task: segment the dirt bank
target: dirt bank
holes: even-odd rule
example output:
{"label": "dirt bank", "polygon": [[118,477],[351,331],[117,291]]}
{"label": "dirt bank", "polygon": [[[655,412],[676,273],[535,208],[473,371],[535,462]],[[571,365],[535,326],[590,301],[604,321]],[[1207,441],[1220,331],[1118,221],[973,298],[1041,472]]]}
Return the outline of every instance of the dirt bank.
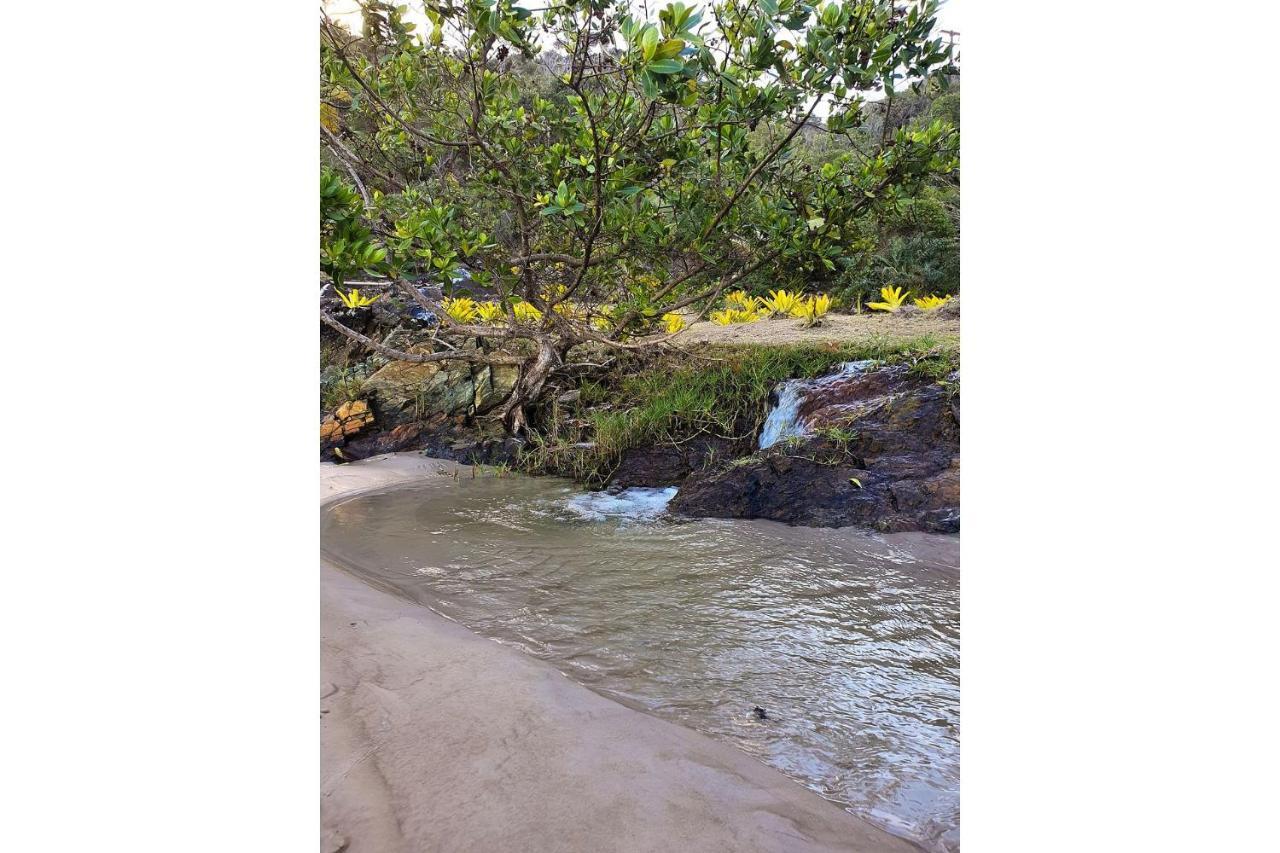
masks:
{"label": "dirt bank", "polygon": [[[913,851],[917,848],[856,818],[730,746],[618,704],[573,683],[547,665],[475,635],[425,609],[361,583],[321,559],[321,815],[323,852],[453,851]],[[456,466],[411,454],[393,454],[346,466],[321,466],[321,503],[394,482],[444,480]]]}

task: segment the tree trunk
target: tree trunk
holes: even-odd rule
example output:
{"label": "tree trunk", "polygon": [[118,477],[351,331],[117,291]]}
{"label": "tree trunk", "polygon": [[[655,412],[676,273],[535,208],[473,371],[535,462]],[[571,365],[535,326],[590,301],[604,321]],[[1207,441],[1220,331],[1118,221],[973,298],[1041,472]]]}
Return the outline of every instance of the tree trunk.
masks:
{"label": "tree trunk", "polygon": [[527,407],[536,401],[552,371],[560,361],[559,355],[549,341],[538,341],[538,352],[522,365],[520,376],[502,411],[502,421],[509,435],[519,437],[526,433],[528,428]]}

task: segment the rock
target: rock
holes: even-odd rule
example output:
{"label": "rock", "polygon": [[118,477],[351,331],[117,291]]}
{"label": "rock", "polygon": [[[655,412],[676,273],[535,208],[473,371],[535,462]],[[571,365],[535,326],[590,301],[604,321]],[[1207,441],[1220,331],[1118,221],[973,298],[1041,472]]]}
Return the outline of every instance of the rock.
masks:
{"label": "rock", "polygon": [[634,448],[625,451],[618,467],[609,481],[609,491],[614,492],[633,487],[661,487],[679,484],[693,472],[712,464],[730,459],[747,449],[727,439],[715,438],[698,438],[681,445],[665,445]]}
{"label": "rock", "polygon": [[918,530],[949,533],[959,531],[959,424],[953,412],[952,391],[928,380],[911,376],[905,367],[895,365],[822,385],[800,403],[800,415],[817,434],[794,442],[783,442],[753,455],[691,473],[669,505],[670,511],[694,517],[766,518],[797,525],[837,527],[854,524],[886,531]]}
{"label": "rock", "polygon": [[518,377],[518,368],[506,365],[492,367],[457,361],[420,363],[397,361],[386,365],[367,379],[361,389],[372,401],[374,411],[381,423],[390,426],[416,421],[423,422],[437,415],[451,416],[483,414],[493,409],[509,395]]}
{"label": "rock", "polygon": [[423,425],[414,423],[399,425],[389,430],[346,442],[343,448],[343,455],[349,460],[359,460],[387,453],[418,449],[422,446]]}
{"label": "rock", "polygon": [[358,400],[344,403],[322,421],[320,429],[321,444],[336,444],[359,432],[365,427],[374,423],[375,418],[366,401]]}

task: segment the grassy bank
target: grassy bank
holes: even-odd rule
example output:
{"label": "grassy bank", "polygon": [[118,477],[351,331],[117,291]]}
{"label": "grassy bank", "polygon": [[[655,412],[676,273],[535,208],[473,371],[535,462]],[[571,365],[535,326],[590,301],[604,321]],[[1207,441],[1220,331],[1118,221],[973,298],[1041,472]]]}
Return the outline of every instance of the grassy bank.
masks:
{"label": "grassy bank", "polygon": [[769,392],[784,379],[818,377],[843,362],[866,359],[910,364],[913,373],[940,381],[958,366],[958,344],[951,336],[922,335],[915,337],[792,345],[705,346],[645,357],[633,355],[615,363],[607,373],[581,383],[577,400],[565,404],[554,400],[541,414],[541,428],[520,458],[520,467],[531,472],[561,474],[594,486],[604,485],[627,449],[650,445],[681,444],[701,435],[748,443],[758,431],[766,415]]}

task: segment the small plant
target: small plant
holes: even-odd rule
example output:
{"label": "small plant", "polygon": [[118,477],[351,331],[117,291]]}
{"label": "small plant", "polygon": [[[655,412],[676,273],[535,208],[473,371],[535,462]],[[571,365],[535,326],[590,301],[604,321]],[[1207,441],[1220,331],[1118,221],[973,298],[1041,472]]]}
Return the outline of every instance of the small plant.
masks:
{"label": "small plant", "polygon": [[846,445],[854,440],[857,435],[856,431],[837,425],[831,425],[817,428],[814,433],[837,444]]}
{"label": "small plant", "polygon": [[365,308],[377,301],[380,295],[367,296],[360,293],[359,289],[352,289],[347,294],[335,288],[337,294],[346,308],[351,309]]}
{"label": "small plant", "polygon": [[513,303],[512,309],[518,323],[529,323],[536,322],[542,318],[542,312],[530,303],[523,301]]}
{"label": "small plant", "polygon": [[932,295],[923,298],[918,297],[913,300],[915,305],[923,311],[933,311],[938,309],[951,300],[951,296],[940,297]]}
{"label": "small plant", "polygon": [[445,311],[451,319],[458,323],[465,324],[469,323],[477,317],[478,304],[472,299],[467,297],[458,298],[445,298],[442,302]]}
{"label": "small plant", "polygon": [[501,323],[504,319],[501,304],[491,301],[477,304],[475,310],[475,317],[481,321],[488,324],[494,324]]}
{"label": "small plant", "polygon": [[802,304],[802,299],[800,295],[783,290],[770,291],[768,297],[761,300],[762,307],[774,316],[783,316],[792,315]]}
{"label": "small plant", "polygon": [[763,317],[760,312],[729,308],[722,310],[713,312],[708,316],[713,324],[724,326],[734,324],[755,322]]}
{"label": "small plant", "polygon": [[686,321],[681,315],[674,313],[666,313],[661,318],[666,333],[670,335],[678,333],[687,327]]}
{"label": "small plant", "polygon": [[725,304],[727,308],[755,312],[759,306],[759,302],[756,297],[748,295],[745,290],[739,290],[728,293],[725,297]]}
{"label": "small plant", "polygon": [[811,297],[794,310],[792,315],[803,320],[805,328],[821,325],[821,319],[830,309],[832,302],[831,297],[826,294],[822,294]]}
{"label": "small plant", "polygon": [[957,366],[954,360],[944,355],[928,353],[912,358],[908,371],[912,376],[937,381],[943,380],[956,370]]}
{"label": "small plant", "polygon": [[881,288],[880,295],[884,301],[867,303],[867,307],[874,310],[890,312],[895,312],[899,310],[906,300],[910,292],[903,292],[901,287],[886,286]]}
{"label": "small plant", "polygon": [[360,399],[363,377],[356,371],[349,369],[343,369],[333,378],[326,380],[322,377],[321,386],[321,404],[323,409],[327,411],[335,409],[342,404]]}

